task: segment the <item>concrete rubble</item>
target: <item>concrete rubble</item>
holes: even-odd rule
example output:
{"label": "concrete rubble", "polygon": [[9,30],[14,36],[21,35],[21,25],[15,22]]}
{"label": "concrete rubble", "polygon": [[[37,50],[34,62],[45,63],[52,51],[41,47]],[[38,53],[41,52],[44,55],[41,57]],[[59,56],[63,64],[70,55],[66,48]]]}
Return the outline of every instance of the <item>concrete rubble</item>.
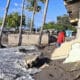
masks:
{"label": "concrete rubble", "polygon": [[63,59],[67,58],[70,53],[69,52],[71,51],[72,47],[72,45],[76,43],[80,43],[80,39],[76,39],[68,42],[65,42],[58,48],[54,50],[51,56],[51,59],[54,60]]}
{"label": "concrete rubble", "polygon": [[[10,48],[0,49],[0,80],[34,80],[32,76],[30,75],[33,74],[34,74],[42,70],[38,69],[37,69],[31,68],[32,69],[27,69],[27,66],[25,58],[27,55],[34,55],[34,54],[38,56],[42,55],[41,54],[38,50],[37,47],[33,46],[22,46],[18,47]],[[24,49],[23,52],[19,49]]]}
{"label": "concrete rubble", "polygon": [[79,62],[80,60],[80,43],[77,43],[73,44],[68,56],[64,62],[62,63],[64,63],[77,62]]}

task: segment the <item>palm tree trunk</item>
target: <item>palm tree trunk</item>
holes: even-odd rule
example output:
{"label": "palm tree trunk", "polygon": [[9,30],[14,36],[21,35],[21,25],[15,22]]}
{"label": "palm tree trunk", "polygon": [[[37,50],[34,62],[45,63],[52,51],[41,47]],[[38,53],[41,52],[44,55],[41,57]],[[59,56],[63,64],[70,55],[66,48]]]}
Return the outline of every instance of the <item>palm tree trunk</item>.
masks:
{"label": "palm tree trunk", "polygon": [[3,29],[5,25],[6,21],[6,18],[8,11],[10,3],[10,0],[7,0],[6,9],[5,7],[5,12],[2,24],[0,34],[0,48],[2,44],[1,42]]}
{"label": "palm tree trunk", "polygon": [[48,8],[49,0],[46,0],[44,11],[43,19],[42,26],[40,32],[39,40],[38,44],[41,45],[41,41],[43,32],[43,27],[45,23],[46,19],[47,12]]}
{"label": "palm tree trunk", "polygon": [[31,22],[30,33],[32,33],[32,29],[34,24],[34,20],[35,12],[33,9],[33,12]]}
{"label": "palm tree trunk", "polygon": [[36,0],[34,0],[34,5],[32,17],[30,29],[30,33],[32,33],[32,31],[34,24],[34,19],[36,6]]}
{"label": "palm tree trunk", "polygon": [[19,30],[19,39],[18,46],[21,46],[22,40],[22,22],[23,18],[24,6],[25,0],[23,0],[22,3],[22,8],[21,17]]}

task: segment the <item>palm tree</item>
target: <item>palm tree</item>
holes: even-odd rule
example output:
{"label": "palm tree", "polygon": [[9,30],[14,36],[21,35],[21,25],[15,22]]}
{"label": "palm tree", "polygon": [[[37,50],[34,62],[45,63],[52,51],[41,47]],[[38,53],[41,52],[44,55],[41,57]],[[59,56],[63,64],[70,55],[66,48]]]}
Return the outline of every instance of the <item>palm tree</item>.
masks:
{"label": "palm tree", "polygon": [[47,12],[48,8],[49,0],[46,0],[45,5],[43,18],[42,26],[40,32],[39,40],[38,44],[41,45],[41,41],[43,32],[41,31],[43,31],[43,27],[45,23],[46,19]]}
{"label": "palm tree", "polygon": [[6,9],[5,7],[5,12],[2,24],[0,34],[0,48],[2,44],[1,45],[2,34],[4,26],[5,26],[6,20],[7,15],[10,3],[11,0],[7,0]]}
{"label": "palm tree", "polygon": [[33,3],[33,11],[31,23],[30,29],[30,33],[32,33],[32,29],[34,25],[34,19],[36,6],[36,0],[34,0]]}
{"label": "palm tree", "polygon": [[29,0],[27,1],[31,4],[28,6],[27,5],[27,9],[30,11],[33,11],[31,22],[30,28],[30,32],[31,34],[34,24],[34,19],[35,13],[40,11],[41,10],[41,6],[39,6],[37,2],[40,0]]}
{"label": "palm tree", "polygon": [[22,42],[22,24],[23,18],[24,6],[25,0],[22,1],[22,6],[21,17],[19,30],[19,39],[18,46],[20,46]]}

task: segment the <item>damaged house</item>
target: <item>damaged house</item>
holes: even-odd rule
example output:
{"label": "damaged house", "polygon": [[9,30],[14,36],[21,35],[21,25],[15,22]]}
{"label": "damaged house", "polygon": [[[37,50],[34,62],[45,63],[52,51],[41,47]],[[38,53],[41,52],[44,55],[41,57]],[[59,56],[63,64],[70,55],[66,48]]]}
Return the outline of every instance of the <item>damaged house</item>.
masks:
{"label": "damaged house", "polygon": [[67,11],[69,15],[69,17],[71,24],[76,26],[78,21],[79,15],[80,2],[80,0],[64,0],[64,3],[66,7]]}

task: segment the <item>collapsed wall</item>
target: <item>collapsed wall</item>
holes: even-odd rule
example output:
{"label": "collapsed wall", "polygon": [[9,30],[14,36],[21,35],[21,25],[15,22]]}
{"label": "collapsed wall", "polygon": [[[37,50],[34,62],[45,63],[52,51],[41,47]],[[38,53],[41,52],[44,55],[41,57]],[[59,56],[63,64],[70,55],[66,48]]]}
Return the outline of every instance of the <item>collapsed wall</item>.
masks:
{"label": "collapsed wall", "polygon": [[69,15],[69,17],[71,24],[76,25],[77,25],[79,17],[79,12],[80,4],[80,0],[64,0],[65,6]]}

